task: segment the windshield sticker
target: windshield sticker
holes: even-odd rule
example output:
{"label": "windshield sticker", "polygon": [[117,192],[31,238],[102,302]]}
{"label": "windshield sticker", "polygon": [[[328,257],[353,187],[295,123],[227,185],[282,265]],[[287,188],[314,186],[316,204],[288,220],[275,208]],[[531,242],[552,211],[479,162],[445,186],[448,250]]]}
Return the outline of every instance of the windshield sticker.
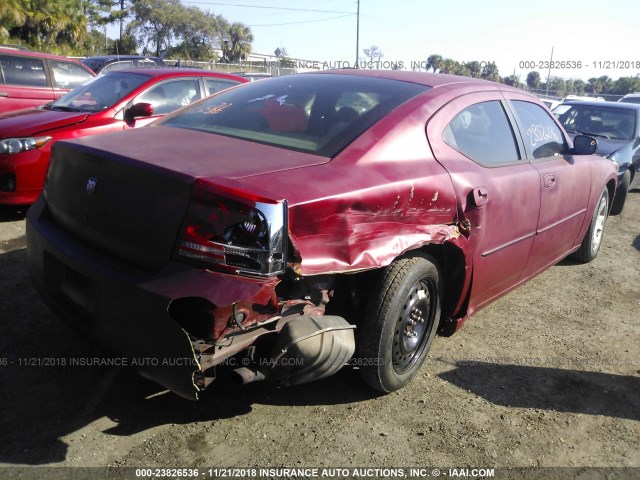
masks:
{"label": "windshield sticker", "polygon": [[532,124],[527,131],[527,135],[529,139],[530,144],[531,148],[543,142],[547,142],[554,141],[561,144],[561,140],[554,129],[550,126],[545,126],[541,124]]}
{"label": "windshield sticker", "polygon": [[262,97],[254,98],[256,99],[248,100],[247,103],[249,103],[259,101],[263,101],[271,99],[273,99],[279,103],[279,105],[283,105],[285,102],[288,95],[283,95],[278,97],[277,98],[275,94],[269,94]]}
{"label": "windshield sticker", "polygon": [[220,113],[227,108],[233,105],[231,104],[233,103],[227,103],[225,102],[219,105],[215,105],[208,109],[203,112],[206,114],[214,115]]}

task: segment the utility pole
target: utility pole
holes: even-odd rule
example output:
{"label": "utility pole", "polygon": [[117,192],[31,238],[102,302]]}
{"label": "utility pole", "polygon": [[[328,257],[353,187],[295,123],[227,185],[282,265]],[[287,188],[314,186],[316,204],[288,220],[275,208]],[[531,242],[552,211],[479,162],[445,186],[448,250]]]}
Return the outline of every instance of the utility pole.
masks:
{"label": "utility pole", "polygon": [[358,0],[357,3],[357,19],[356,40],[356,55],[354,68],[358,68],[359,52],[359,20],[360,4],[360,0]]}
{"label": "utility pole", "polygon": [[545,98],[548,98],[549,87],[549,83],[551,70],[551,66],[553,62],[553,53],[554,47],[552,47],[548,73],[546,85],[546,91]]}

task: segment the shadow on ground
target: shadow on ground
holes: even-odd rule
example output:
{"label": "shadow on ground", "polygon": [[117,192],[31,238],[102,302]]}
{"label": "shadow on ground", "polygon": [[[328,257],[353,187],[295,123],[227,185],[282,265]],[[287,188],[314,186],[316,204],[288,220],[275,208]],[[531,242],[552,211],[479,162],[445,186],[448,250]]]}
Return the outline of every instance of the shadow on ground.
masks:
{"label": "shadow on ground", "polygon": [[[202,394],[199,403],[185,400],[138,376],[133,368],[100,366],[94,359],[104,360],[104,356],[58,320],[40,299],[29,281],[26,265],[26,248],[0,254],[0,368],[0,430],[2,437],[0,444],[0,462],[33,465],[40,465],[64,461],[69,448],[62,438],[101,418],[107,417],[118,424],[105,432],[112,435],[131,435],[165,424],[184,424],[239,416],[251,412],[253,404],[294,405],[327,405],[356,402],[373,397],[377,394],[355,378],[357,372],[346,369],[327,379],[299,387],[279,388],[272,384],[255,383],[243,387],[237,384],[230,372],[225,372]],[[70,366],[71,359],[82,359],[94,365]]]}
{"label": "shadow on ground", "polygon": [[443,379],[463,389],[467,390],[495,404],[513,408],[525,408],[593,415],[599,415],[623,419],[640,420],[640,377],[620,375],[589,371],[584,371],[523,365],[508,365],[478,362],[457,362],[454,369],[438,375]]}

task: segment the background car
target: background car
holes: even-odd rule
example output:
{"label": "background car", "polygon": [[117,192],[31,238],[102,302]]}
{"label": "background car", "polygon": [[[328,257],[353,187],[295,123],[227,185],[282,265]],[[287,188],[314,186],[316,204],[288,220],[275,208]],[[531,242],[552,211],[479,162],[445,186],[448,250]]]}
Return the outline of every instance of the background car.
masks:
{"label": "background car", "polygon": [[33,282],[51,308],[73,327],[117,355],[157,360],[139,367],[144,374],[187,398],[195,398],[226,365],[244,365],[236,371],[245,382],[262,378],[291,386],[334,374],[355,354],[354,362],[367,384],[387,393],[405,386],[422,367],[435,334],[452,335],[470,315],[569,255],[588,263],[598,254],[616,179],[615,163],[594,154],[595,139],[576,135],[573,144],[553,115],[532,95],[508,86],[465,77],[400,71],[341,70],[279,77],[228,90],[165,117],[147,128],[56,143],[44,192],[27,216],[27,258]]}
{"label": "background car", "polygon": [[618,185],[616,195],[611,208],[611,214],[620,214],[623,210],[629,188],[640,168],[640,105],[632,103],[608,102],[594,102],[578,101],[564,103],[558,107],[554,111],[560,122],[571,135],[584,134],[597,138],[598,145],[596,152],[613,160],[618,164]]}
{"label": "background car", "polygon": [[624,96],[618,100],[618,102],[625,103],[631,103],[640,104],[640,93],[631,93]]}
{"label": "background car", "polygon": [[141,127],[162,116],[203,97],[247,81],[241,77],[202,70],[174,69],[123,70],[108,72],[75,89],[56,101],[44,107],[23,110],[0,115],[0,204],[24,205],[33,203],[41,191],[53,143],[58,140]]}
{"label": "background car", "polygon": [[161,67],[165,66],[164,61],[158,57],[134,55],[105,55],[85,58],[80,60],[84,65],[97,74],[112,70],[118,70],[134,68],[148,68]]}
{"label": "background car", "polygon": [[95,74],[79,62],[75,60],[59,56],[13,48],[0,48],[0,113],[43,105],[60,97],[71,89],[91,79]]}

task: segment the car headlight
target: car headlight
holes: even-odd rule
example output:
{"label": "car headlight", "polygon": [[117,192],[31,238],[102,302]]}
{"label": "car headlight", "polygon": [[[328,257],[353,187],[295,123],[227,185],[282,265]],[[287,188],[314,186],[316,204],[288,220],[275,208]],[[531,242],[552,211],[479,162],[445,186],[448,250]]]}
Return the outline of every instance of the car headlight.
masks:
{"label": "car headlight", "polygon": [[42,137],[9,138],[9,139],[0,140],[0,154],[15,154],[39,148],[45,145],[53,138],[49,136],[44,136]]}

